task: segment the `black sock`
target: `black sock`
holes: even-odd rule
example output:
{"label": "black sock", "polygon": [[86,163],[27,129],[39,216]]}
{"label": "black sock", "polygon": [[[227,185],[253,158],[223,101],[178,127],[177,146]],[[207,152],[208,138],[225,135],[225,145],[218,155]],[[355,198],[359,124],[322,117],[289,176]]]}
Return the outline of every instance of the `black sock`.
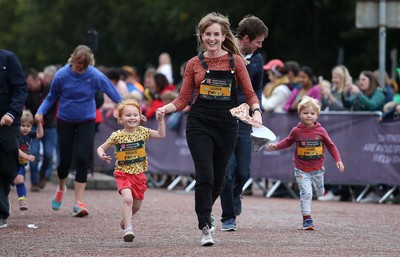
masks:
{"label": "black sock", "polygon": [[309,215],[305,215],[304,217],[303,215],[303,220],[310,219],[311,219],[311,216]]}

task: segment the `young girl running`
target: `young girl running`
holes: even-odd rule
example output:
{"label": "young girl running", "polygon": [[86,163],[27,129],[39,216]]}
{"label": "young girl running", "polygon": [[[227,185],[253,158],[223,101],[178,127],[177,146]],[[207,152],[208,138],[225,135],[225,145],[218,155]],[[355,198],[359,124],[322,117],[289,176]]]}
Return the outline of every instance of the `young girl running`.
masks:
{"label": "young girl running", "polygon": [[140,125],[141,119],[141,108],[139,103],[135,100],[131,99],[127,99],[118,104],[118,115],[117,119],[118,123],[124,125],[123,129],[112,133],[110,137],[97,149],[97,153],[100,158],[110,164],[112,157],[107,155],[106,152],[111,146],[114,146],[114,154],[116,158],[114,173],[118,190],[123,199],[122,208],[122,217],[121,226],[124,230],[124,242],[130,242],[134,240],[134,235],[131,222],[133,216],[140,208],[144,197],[144,193],[147,189],[145,172],[147,171],[148,163],[145,147],[145,142],[151,138],[164,138],[166,134],[164,115],[158,111],[156,117],[158,121],[158,127],[157,131],[144,127]]}
{"label": "young girl running", "polygon": [[340,172],[344,172],[344,167],[338,150],[326,131],[317,120],[320,113],[320,104],[318,100],[308,96],[304,96],[298,106],[298,113],[301,121],[297,126],[293,128],[289,135],[278,143],[272,143],[268,145],[268,150],[271,151],[279,150],[290,147],[293,143],[297,144],[294,156],[294,161],[295,167],[294,169],[296,180],[300,190],[300,198],[301,210],[303,217],[303,230],[314,230],[314,225],[311,216],[311,204],[313,193],[317,197],[324,195],[324,175],[325,171],[324,164],[325,159],[324,154],[325,146],[333,158]]}

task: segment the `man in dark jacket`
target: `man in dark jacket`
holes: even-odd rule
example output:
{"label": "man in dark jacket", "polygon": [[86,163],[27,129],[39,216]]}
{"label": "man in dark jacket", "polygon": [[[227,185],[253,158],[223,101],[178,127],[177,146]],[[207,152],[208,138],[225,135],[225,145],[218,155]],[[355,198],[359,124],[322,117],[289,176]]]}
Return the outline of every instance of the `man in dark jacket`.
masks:
{"label": "man in dark jacket", "polygon": [[[58,143],[57,142],[56,113],[57,104],[54,104],[44,116],[44,136],[40,139],[31,139],[30,150],[31,154],[35,156],[36,160],[30,163],[30,168],[31,192],[37,192],[45,187],[46,183],[50,178],[53,168],[53,158],[54,154],[57,150]],[[34,68],[30,68],[25,71],[25,73],[28,89],[28,96],[24,106],[31,111],[33,115],[35,115],[39,107],[49,92],[51,85],[46,83],[42,78],[40,78],[38,73]],[[40,152],[40,142],[43,146],[43,159],[39,168]],[[35,124],[31,130],[36,130],[36,126]]]}
{"label": "man in dark jacket", "polygon": [[[221,220],[222,222],[221,231],[236,231],[237,227],[236,220],[236,216],[240,215],[242,210],[241,199],[242,189],[247,180],[250,178],[250,173],[251,153],[252,141],[250,136],[251,132],[251,125],[245,123],[240,121],[239,126],[239,134],[237,143],[234,152],[229,161],[225,178],[225,185],[220,195],[222,211]],[[261,101],[263,73],[263,60],[261,55],[257,50],[262,47],[263,40],[268,36],[268,29],[262,20],[252,15],[246,15],[239,23],[237,30],[237,39],[241,52],[246,60],[246,65],[252,84],[254,90],[258,98],[261,106]],[[245,97],[240,88],[238,88],[238,106],[245,101]],[[257,111],[261,112],[260,108],[253,111]]]}
{"label": "man in dark jacket", "polygon": [[19,168],[18,153],[20,130],[20,119],[27,95],[27,87],[24,73],[18,58],[14,53],[0,49],[0,118],[1,116],[0,125],[0,228],[7,228],[7,220],[10,208],[8,196],[11,184],[16,176]]}

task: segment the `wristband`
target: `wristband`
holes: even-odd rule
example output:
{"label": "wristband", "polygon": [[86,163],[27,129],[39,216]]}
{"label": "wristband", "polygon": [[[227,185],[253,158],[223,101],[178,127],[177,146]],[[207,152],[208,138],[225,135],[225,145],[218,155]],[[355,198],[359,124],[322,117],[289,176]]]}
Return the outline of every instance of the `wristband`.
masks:
{"label": "wristband", "polygon": [[260,108],[256,108],[254,109],[253,109],[252,113],[255,114],[253,113],[257,111],[260,112],[261,115],[262,113],[262,112]]}

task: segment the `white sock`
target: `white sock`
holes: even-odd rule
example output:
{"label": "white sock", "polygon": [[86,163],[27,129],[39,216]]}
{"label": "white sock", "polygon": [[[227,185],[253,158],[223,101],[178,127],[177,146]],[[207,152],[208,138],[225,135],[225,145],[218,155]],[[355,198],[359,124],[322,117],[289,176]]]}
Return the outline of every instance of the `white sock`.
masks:
{"label": "white sock", "polygon": [[126,226],[125,226],[124,230],[125,232],[130,231],[132,231],[132,226],[130,225]]}

